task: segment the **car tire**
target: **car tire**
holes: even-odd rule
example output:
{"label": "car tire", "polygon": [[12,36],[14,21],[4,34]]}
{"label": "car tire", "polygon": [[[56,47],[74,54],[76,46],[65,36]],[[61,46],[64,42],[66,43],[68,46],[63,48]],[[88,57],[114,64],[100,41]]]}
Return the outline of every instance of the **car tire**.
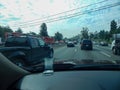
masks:
{"label": "car tire", "polygon": [[89,50],[94,50],[92,48]]}
{"label": "car tire", "polygon": [[117,52],[117,55],[120,55],[120,50],[118,48],[116,52]]}
{"label": "car tire", "polygon": [[117,51],[114,47],[112,50],[113,54],[117,55]]}
{"label": "car tire", "polygon": [[50,51],[49,58],[53,58],[54,54],[53,51]]}
{"label": "car tire", "polygon": [[83,50],[82,46],[81,49],[82,50]]}
{"label": "car tire", "polygon": [[27,65],[24,60],[25,59],[17,58],[11,58],[10,60],[15,64],[20,67],[24,67],[27,66]]}
{"label": "car tire", "polygon": [[120,55],[120,48],[118,51],[118,55]]}
{"label": "car tire", "polygon": [[91,50],[93,50],[93,47],[91,47]]}

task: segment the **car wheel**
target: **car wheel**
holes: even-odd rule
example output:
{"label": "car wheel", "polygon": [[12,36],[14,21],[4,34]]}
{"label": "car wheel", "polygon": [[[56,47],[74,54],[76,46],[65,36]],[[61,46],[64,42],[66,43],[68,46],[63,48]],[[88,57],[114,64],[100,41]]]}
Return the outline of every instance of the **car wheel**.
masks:
{"label": "car wheel", "polygon": [[118,56],[119,54],[120,56],[120,50],[118,49],[116,51]]}
{"label": "car wheel", "polygon": [[89,49],[92,50],[94,49]]}
{"label": "car wheel", "polygon": [[23,59],[19,58],[12,58],[11,61],[15,64],[20,67],[25,67],[26,65],[26,64]]}
{"label": "car wheel", "polygon": [[113,54],[117,55],[117,51],[114,47],[112,50]]}
{"label": "car wheel", "polygon": [[49,58],[53,58],[53,53],[54,55],[53,51],[51,51],[49,57]]}
{"label": "car wheel", "polygon": [[81,49],[82,50],[83,50],[82,46]]}
{"label": "car wheel", "polygon": [[118,51],[118,55],[120,55],[120,48]]}
{"label": "car wheel", "polygon": [[93,50],[93,48],[90,49]]}

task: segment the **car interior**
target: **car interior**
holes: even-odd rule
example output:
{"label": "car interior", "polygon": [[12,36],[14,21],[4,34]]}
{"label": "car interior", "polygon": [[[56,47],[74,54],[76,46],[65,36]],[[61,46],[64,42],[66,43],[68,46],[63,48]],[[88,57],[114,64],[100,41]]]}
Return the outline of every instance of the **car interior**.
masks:
{"label": "car interior", "polygon": [[120,90],[120,84],[119,86],[120,80],[120,72],[116,70],[81,70],[65,71],[61,71],[45,70],[44,72],[36,73],[31,73],[27,71],[22,69],[11,62],[5,57],[1,54],[0,55],[0,75],[0,90]]}
{"label": "car interior", "polygon": [[0,0],[0,90],[120,90],[120,0]]}

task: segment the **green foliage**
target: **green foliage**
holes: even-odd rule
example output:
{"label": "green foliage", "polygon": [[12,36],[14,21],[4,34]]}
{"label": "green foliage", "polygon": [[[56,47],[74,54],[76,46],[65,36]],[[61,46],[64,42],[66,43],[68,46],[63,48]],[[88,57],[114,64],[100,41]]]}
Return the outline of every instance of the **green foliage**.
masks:
{"label": "green foliage", "polygon": [[22,29],[20,28],[19,27],[17,31],[14,32],[23,33]]}
{"label": "green foliage", "polygon": [[120,25],[117,29],[117,33],[120,33]]}
{"label": "green foliage", "polygon": [[110,35],[113,36],[111,35],[117,33],[117,22],[114,20],[112,20],[110,26]]}
{"label": "green foliage", "polygon": [[56,32],[54,37],[56,41],[59,41],[63,39],[63,35],[61,33],[57,32],[57,34]]}
{"label": "green foliage", "polygon": [[94,34],[92,33],[90,33],[89,37],[90,39],[94,39]]}
{"label": "green foliage", "polygon": [[40,36],[48,36],[47,27],[46,23],[42,23],[40,27]]}
{"label": "green foliage", "polygon": [[34,35],[38,35],[34,32],[29,32],[28,34]]}
{"label": "green foliage", "polygon": [[108,31],[102,30],[99,32],[99,38],[102,40],[109,40],[110,39],[110,35]]}
{"label": "green foliage", "polygon": [[94,35],[94,39],[99,39],[99,34],[96,30],[93,34]]}
{"label": "green foliage", "polygon": [[78,35],[74,36],[71,38],[69,39],[72,40],[78,40],[80,37],[79,33]]}
{"label": "green foliage", "polygon": [[8,32],[13,32],[11,28],[8,26],[2,27],[4,26],[0,26],[0,36],[2,39],[3,42],[5,38],[5,33]]}
{"label": "green foliage", "polygon": [[88,31],[89,31],[87,27],[83,27],[82,32],[81,30],[82,39],[89,39]]}
{"label": "green foliage", "polygon": [[99,33],[99,38],[103,40],[104,38],[105,40],[105,30],[101,30]]}

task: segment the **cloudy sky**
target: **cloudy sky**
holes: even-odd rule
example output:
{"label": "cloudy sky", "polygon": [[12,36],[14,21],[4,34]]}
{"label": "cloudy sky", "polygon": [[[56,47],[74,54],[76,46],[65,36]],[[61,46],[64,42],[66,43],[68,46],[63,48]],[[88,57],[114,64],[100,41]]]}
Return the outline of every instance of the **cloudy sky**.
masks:
{"label": "cloudy sky", "polygon": [[[19,27],[21,27],[24,33],[32,31],[38,33],[39,33],[39,28],[41,24],[41,23],[45,22],[47,24],[48,30],[49,35],[54,35],[54,33],[58,31],[62,33],[65,37],[71,37],[75,35],[80,33],[80,30],[82,30],[82,27],[88,27],[90,32],[98,31],[101,30],[106,29],[104,30],[109,30],[110,26],[110,21],[114,19],[118,24],[119,26],[120,24],[120,1],[118,0],[0,0],[0,25],[4,26],[9,25],[13,30],[14,31]],[[102,9],[102,8],[105,10],[99,10]],[[108,8],[106,9],[104,9],[104,8]]]}

